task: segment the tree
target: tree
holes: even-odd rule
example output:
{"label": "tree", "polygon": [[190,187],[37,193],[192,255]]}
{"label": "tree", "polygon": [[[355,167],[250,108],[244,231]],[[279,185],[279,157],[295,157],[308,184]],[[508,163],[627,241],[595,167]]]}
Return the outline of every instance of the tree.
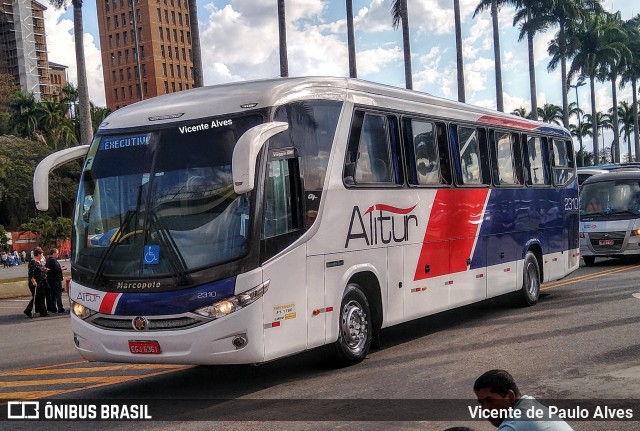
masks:
{"label": "tree", "polygon": [[100,107],[95,107],[95,105],[91,104],[91,108],[92,124],[94,132],[96,131],[100,125],[111,112],[110,108]]}
{"label": "tree", "polygon": [[6,249],[8,239],[6,235],[7,233],[3,225],[0,225],[0,249],[2,250]]}
{"label": "tree", "polygon": [[456,48],[457,77],[458,93],[458,101],[464,103],[466,98],[465,95],[464,68],[462,45],[461,25],[460,0],[454,0],[454,18],[455,26]]}
{"label": "tree", "polygon": [[562,121],[563,117],[562,113],[562,109],[560,106],[553,104],[545,103],[542,108],[538,107],[538,116],[540,120],[544,122],[553,124],[562,125]]}
{"label": "tree", "polygon": [[354,33],[353,12],[353,0],[346,0],[346,9],[347,31],[348,54],[349,66],[349,76],[352,78],[357,78],[356,56],[355,53],[355,37]]}
{"label": "tree", "polygon": [[512,0],[510,1],[517,9],[513,22],[514,27],[520,23],[520,31],[518,41],[520,41],[526,36],[527,40],[528,54],[529,80],[531,103],[531,111],[532,119],[537,121],[537,90],[535,68],[534,37],[536,33],[547,31],[549,24],[545,17],[546,12],[551,6],[553,0]]}
{"label": "tree", "polygon": [[33,93],[25,94],[27,93],[17,92],[9,103],[12,115],[11,122],[11,129],[21,137],[30,138],[35,138],[35,134],[38,129],[38,120],[37,103],[33,94]]}
{"label": "tree", "polygon": [[[590,160],[586,159],[587,154],[582,144],[584,136],[592,136],[591,127],[587,122],[583,121],[579,121],[578,124],[570,124],[570,132],[572,136],[577,137],[580,144],[580,149],[575,153],[577,154],[578,166],[585,166],[590,165]],[[580,113],[577,115],[581,115]]]}
{"label": "tree", "polygon": [[53,219],[49,216],[45,214],[38,214],[36,217],[32,218],[27,222],[20,225],[18,229],[21,233],[27,232],[31,232],[39,235],[39,246],[44,248],[55,247],[59,241],[67,240],[71,238],[71,228],[72,224],[70,218],[60,217]]}
{"label": "tree", "polygon": [[637,84],[640,77],[640,14],[635,17],[624,24],[625,29],[628,34],[629,46],[633,58],[626,65],[621,75],[621,85],[625,85],[630,82],[632,86],[633,110],[633,116],[634,144],[636,157],[636,161],[640,161],[640,131],[638,107],[638,88]]}
{"label": "tree", "polygon": [[9,103],[13,98],[16,92],[18,92],[20,89],[19,85],[17,85],[13,76],[7,73],[0,73],[0,112],[9,112],[10,110]]}
{"label": "tree", "polygon": [[[597,124],[599,131],[601,137],[602,135],[604,139],[603,133],[605,129],[611,129],[612,125],[610,116],[608,114],[597,111],[594,118],[592,114],[585,114],[584,118],[585,124],[593,130],[593,124]],[[595,164],[606,163],[606,156],[604,150],[604,141],[602,148],[596,145],[597,134],[594,138],[594,151],[596,148],[600,148],[599,152],[594,152]]]}
{"label": "tree", "polygon": [[493,33],[494,61],[496,93],[496,105],[498,111],[504,112],[503,94],[501,68],[500,45],[499,35],[498,12],[498,0],[481,0],[481,1],[476,8],[473,15],[474,18],[483,10],[490,8],[491,12]]}
{"label": "tree", "polygon": [[527,112],[527,109],[524,107],[519,107],[512,111],[511,114],[514,115],[524,118],[529,118],[531,117],[531,113]]}
{"label": "tree", "polygon": [[278,14],[279,45],[280,69],[280,77],[286,77],[289,75],[288,68],[287,45],[286,36],[286,28],[285,5],[285,0],[278,0],[277,4]]}
{"label": "tree", "polygon": [[[628,37],[622,25],[622,21],[619,12],[614,14],[606,14],[605,19],[606,23],[615,29],[611,32],[611,36],[606,42],[607,46],[615,53],[606,57],[601,65],[598,73],[599,79],[603,81],[606,79],[611,82],[613,104],[612,107],[612,123],[615,125],[619,124],[617,106],[617,78],[625,70],[627,62],[631,61],[632,55],[627,45]],[[620,154],[619,133],[618,126],[613,127],[614,137],[613,145],[614,147],[615,162],[620,162]]]}
{"label": "tree", "polygon": [[403,47],[404,57],[405,80],[407,89],[413,89],[412,78],[411,51],[410,47],[409,24],[408,17],[407,0],[393,0],[391,11],[394,30],[397,30],[398,26],[402,24]]}
{"label": "tree", "polygon": [[[73,7],[74,39],[77,68],[78,92],[79,105],[78,108],[78,119],[80,127],[80,143],[87,144],[91,142],[93,135],[93,131],[91,123],[90,104],[88,89],[86,68],[83,39],[84,32],[83,29],[83,23],[82,8],[83,0],[70,0]],[[49,0],[52,5],[59,9],[66,9],[68,4],[66,0]]]}
{"label": "tree", "polygon": [[[634,128],[634,109],[627,101],[621,101],[617,108],[618,126],[620,134],[626,139],[628,148],[627,159],[629,161],[633,161],[631,141],[631,134],[638,130]],[[610,114],[614,109],[610,109]]]}
{"label": "tree", "polygon": [[203,70],[201,52],[201,48],[199,28],[197,6],[196,0],[188,0],[188,5],[190,20],[191,36],[192,54],[193,58],[192,58],[194,70],[193,75],[194,83],[194,87],[203,87]]}
{"label": "tree", "polygon": [[602,7],[599,0],[553,0],[552,7],[547,10],[545,15],[539,17],[540,20],[553,24],[558,25],[559,29],[555,37],[549,44],[548,53],[552,57],[548,67],[549,72],[555,70],[560,63],[561,71],[563,122],[565,128],[569,128],[568,95],[567,63],[568,57],[567,33],[575,27],[583,25],[584,18],[592,13],[602,13]]}

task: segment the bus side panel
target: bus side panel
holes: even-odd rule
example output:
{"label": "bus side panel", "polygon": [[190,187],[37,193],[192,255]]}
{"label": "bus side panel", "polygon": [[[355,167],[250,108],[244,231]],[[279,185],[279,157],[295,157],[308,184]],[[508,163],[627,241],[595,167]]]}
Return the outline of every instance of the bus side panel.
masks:
{"label": "bus side panel", "polygon": [[403,296],[408,284],[405,279],[405,263],[404,261],[405,247],[401,246],[395,246],[388,249],[388,305],[386,312],[384,315],[383,327],[389,326],[403,321],[404,311],[404,303]]}
{"label": "bus side panel", "polygon": [[[307,348],[313,348],[325,344],[325,332],[327,311],[325,304],[324,275],[325,261],[324,256],[309,256],[307,259],[307,280],[306,284],[307,298],[306,313],[308,317],[307,342]],[[302,289],[304,286],[296,286],[296,288]]]}
{"label": "bus side panel", "polygon": [[308,318],[306,310],[307,304],[306,274],[307,262],[306,247],[304,244],[274,259],[263,266],[263,278],[270,281],[268,292],[264,296],[264,325],[265,357],[266,361],[305,350],[307,345],[307,332]]}
{"label": "bus side panel", "polygon": [[472,251],[467,248],[468,240],[464,239],[457,239],[450,241],[450,261],[453,266],[465,265],[468,269],[451,275],[449,282],[449,306],[453,307],[465,305],[485,299],[487,294],[487,272],[485,266],[476,267],[468,254],[473,254],[473,250],[485,246],[485,241],[477,240]]}
{"label": "bus side panel", "polygon": [[[327,312],[326,342],[331,343],[337,340],[340,309],[344,292],[349,281],[355,274],[363,272],[370,272],[376,277],[380,285],[383,310],[387,310],[387,287],[386,283],[387,277],[387,248],[375,248],[366,250],[326,255],[324,260],[328,264],[325,270],[325,278],[326,306],[331,308],[332,312]],[[343,262],[338,266],[333,266],[331,262]],[[366,286],[372,288],[376,286]]]}
{"label": "bus side panel", "polygon": [[512,234],[489,235],[487,243],[487,253],[489,265],[487,268],[487,297],[493,297],[515,290],[517,273],[516,256],[520,255],[520,247],[517,252],[510,247]]}
{"label": "bus side panel", "polygon": [[[405,253],[407,269],[405,273],[404,302],[404,321],[434,313],[448,309],[449,295],[449,286],[445,283],[451,279],[449,268],[450,242],[447,240],[424,243],[412,244],[405,246]],[[427,256],[426,260],[420,256]],[[417,261],[421,263],[416,267]]]}

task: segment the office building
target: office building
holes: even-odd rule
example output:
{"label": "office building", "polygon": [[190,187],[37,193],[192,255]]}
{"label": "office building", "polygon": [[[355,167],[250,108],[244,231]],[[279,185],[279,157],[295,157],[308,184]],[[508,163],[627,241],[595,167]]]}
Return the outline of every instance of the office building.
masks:
{"label": "office building", "polygon": [[47,8],[36,1],[30,0],[2,0],[0,8],[0,71],[11,74],[23,93],[33,93],[37,101],[51,97],[53,91],[49,78],[50,68],[48,60],[44,18],[43,13]]}
{"label": "office building", "polygon": [[106,101],[108,109],[114,110],[140,100],[193,87],[193,71],[190,20],[187,0],[97,0],[97,7]]}

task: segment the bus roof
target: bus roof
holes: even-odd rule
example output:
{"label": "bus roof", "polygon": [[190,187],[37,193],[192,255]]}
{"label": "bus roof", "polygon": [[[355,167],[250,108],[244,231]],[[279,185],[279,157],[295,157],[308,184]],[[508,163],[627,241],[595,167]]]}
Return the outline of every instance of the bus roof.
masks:
{"label": "bus roof", "polygon": [[483,123],[488,125],[513,127],[523,130],[535,131],[570,138],[569,132],[559,126],[538,122],[488,109],[432,96],[426,93],[355,79],[339,77],[295,77],[236,82],[192,89],[155,97],[121,108],[114,112],[100,125],[99,132],[107,132],[134,127],[152,126],[194,120],[274,106],[295,100],[316,99],[350,100],[357,104],[404,109],[411,112],[419,112],[436,117],[449,118]]}

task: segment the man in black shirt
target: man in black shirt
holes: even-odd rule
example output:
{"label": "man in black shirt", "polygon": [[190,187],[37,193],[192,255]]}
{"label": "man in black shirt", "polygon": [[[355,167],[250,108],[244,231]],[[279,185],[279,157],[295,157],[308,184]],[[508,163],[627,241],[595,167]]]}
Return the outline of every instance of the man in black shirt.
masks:
{"label": "man in black shirt", "polygon": [[48,270],[47,273],[47,281],[49,285],[51,298],[49,305],[49,311],[53,313],[64,313],[65,311],[62,300],[62,292],[63,270],[58,261],[59,250],[57,248],[53,248],[50,252],[45,265]]}

